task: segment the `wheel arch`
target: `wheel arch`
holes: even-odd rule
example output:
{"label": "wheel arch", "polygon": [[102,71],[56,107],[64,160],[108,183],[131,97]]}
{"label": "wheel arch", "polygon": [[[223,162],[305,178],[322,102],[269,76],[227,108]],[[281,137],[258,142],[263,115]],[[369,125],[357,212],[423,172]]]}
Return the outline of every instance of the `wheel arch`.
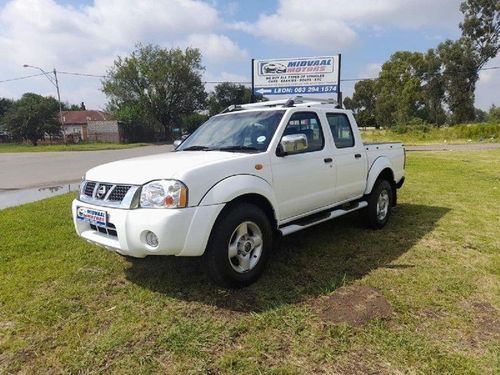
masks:
{"label": "wheel arch", "polygon": [[374,161],[368,172],[367,180],[367,184],[364,194],[370,194],[377,180],[382,177],[386,179],[395,186],[395,182],[393,169],[390,161],[386,156],[381,156]]}
{"label": "wheel arch", "polygon": [[269,218],[274,227],[277,227],[278,214],[275,202],[276,202],[273,190],[269,183],[263,178],[258,176],[244,174],[246,175],[236,175],[228,177],[220,181],[209,190],[202,199],[199,204],[201,206],[225,203],[225,207],[219,215],[226,211],[229,207],[233,206],[239,202],[246,202],[255,204],[263,210]]}
{"label": "wheel arch", "polygon": [[377,158],[368,172],[367,185],[366,189],[364,193],[366,195],[371,193],[375,184],[379,179],[383,179],[388,181],[391,185],[392,189],[392,205],[395,206],[397,202],[397,189],[394,172],[391,164],[389,158],[382,156]]}
{"label": "wheel arch", "polygon": [[219,214],[218,219],[224,215],[228,211],[232,209],[241,203],[249,203],[254,205],[258,207],[265,213],[268,218],[273,230],[277,230],[278,226],[278,222],[276,213],[274,208],[270,201],[264,196],[256,193],[248,193],[239,196],[228,202],[221,212]]}

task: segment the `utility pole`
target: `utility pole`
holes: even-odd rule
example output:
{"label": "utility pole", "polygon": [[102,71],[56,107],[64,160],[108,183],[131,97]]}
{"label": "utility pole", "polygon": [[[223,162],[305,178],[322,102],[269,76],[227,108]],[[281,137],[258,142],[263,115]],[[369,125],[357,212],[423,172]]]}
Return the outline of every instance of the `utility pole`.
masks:
{"label": "utility pole", "polygon": [[61,130],[63,135],[63,139],[65,143],[66,141],[65,132],[63,119],[62,110],[62,106],[60,96],[60,92],[57,75],[56,69],[54,67],[53,72],[55,80],[55,85],[57,93],[59,106],[59,117],[61,126]]}
{"label": "utility pole", "polygon": [[[63,117],[62,112],[62,105],[60,95],[60,91],[58,82],[57,73],[55,67],[51,73],[48,72],[39,67],[26,64],[24,64],[23,67],[28,68],[33,68],[41,71],[50,82],[56,87],[57,95],[59,106],[59,119],[61,127],[61,131],[63,135],[63,139],[65,143],[66,142],[66,138],[65,134]],[[53,79],[50,75],[50,73],[54,75]]]}

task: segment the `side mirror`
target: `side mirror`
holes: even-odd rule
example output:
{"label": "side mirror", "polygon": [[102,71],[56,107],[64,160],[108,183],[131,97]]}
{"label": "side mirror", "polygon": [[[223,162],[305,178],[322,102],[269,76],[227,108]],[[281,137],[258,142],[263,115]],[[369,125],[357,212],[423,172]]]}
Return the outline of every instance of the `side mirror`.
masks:
{"label": "side mirror", "polygon": [[308,143],[307,136],[301,133],[299,134],[295,134],[287,135],[283,136],[278,147],[277,156],[284,156],[299,153],[305,151],[308,147]]}
{"label": "side mirror", "polygon": [[182,142],[182,140],[176,140],[173,142],[173,145],[176,149]]}

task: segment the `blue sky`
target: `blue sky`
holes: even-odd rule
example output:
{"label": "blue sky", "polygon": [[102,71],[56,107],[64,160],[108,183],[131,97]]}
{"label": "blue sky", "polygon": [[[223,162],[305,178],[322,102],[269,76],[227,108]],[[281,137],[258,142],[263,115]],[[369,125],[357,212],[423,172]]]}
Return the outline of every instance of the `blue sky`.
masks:
{"label": "blue sky", "polygon": [[[458,38],[460,31],[457,25],[461,18],[458,0],[264,0],[242,1],[220,0],[97,0],[93,1],[57,0],[0,0],[0,81],[37,72],[22,67],[23,64],[37,65],[45,69],[56,67],[59,71],[104,74],[117,55],[125,56],[132,50],[136,42],[155,43],[168,48],[193,46],[202,49],[206,70],[204,78],[208,81],[250,81],[250,58],[277,58],[342,54],[342,78],[375,77],[383,63],[397,50],[425,51],[448,38]],[[73,103],[85,102],[88,108],[105,108],[106,98],[100,91],[100,79],[60,74],[61,100]],[[476,105],[486,110],[492,104],[500,105],[500,70],[482,71],[478,86]],[[0,83],[0,96],[16,98],[27,90],[45,95],[54,95],[54,87],[42,76],[19,81]],[[353,83],[345,83],[342,90],[345,95],[352,95]],[[499,66],[500,61],[498,57],[488,65]]]}

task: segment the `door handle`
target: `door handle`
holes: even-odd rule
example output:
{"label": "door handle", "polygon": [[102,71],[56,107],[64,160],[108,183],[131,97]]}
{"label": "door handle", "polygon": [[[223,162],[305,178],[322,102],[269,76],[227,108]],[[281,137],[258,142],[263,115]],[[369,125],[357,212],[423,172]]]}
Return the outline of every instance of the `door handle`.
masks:
{"label": "door handle", "polygon": [[354,156],[356,159],[361,158],[362,155],[360,154],[355,154]]}
{"label": "door handle", "polygon": [[331,158],[325,158],[324,161],[325,163],[329,163],[333,162],[333,159]]}

